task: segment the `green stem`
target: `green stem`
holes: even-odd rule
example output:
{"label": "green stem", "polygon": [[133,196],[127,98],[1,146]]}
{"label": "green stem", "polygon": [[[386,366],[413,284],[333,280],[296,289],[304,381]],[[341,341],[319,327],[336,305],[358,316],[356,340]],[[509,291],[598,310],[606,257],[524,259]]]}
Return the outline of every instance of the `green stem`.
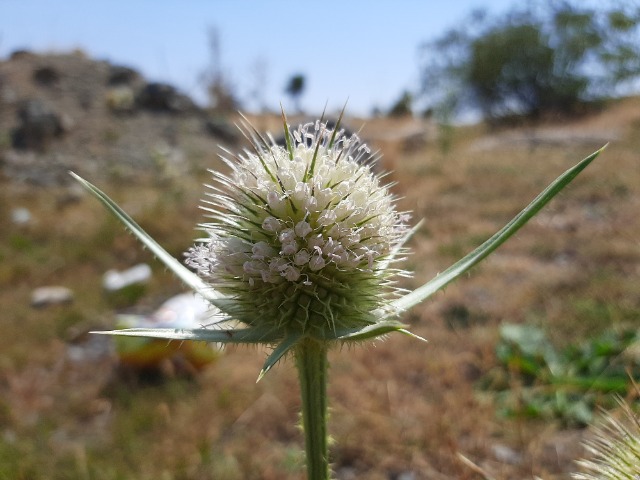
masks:
{"label": "green stem", "polygon": [[312,339],[305,339],[297,345],[295,351],[296,364],[298,371],[301,391],[302,407],[302,424],[304,432],[308,480],[329,480],[330,476],[329,469],[328,452],[327,417],[327,373],[328,365],[326,344]]}

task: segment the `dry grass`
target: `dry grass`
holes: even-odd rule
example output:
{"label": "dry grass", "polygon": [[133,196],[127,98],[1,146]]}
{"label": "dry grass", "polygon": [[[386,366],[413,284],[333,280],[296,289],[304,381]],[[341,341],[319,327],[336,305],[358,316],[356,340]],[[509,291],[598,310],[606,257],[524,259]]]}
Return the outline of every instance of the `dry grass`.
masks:
{"label": "dry grass", "polygon": [[[611,326],[637,321],[640,248],[638,144],[640,119],[635,98],[575,124],[545,128],[594,133],[614,129],[619,139],[564,193],[542,215],[469,276],[406,316],[414,332],[429,339],[426,345],[398,335],[377,344],[332,352],[330,376],[332,455],[338,479],[481,479],[482,472],[494,479],[533,478],[566,478],[581,450],[582,431],[564,431],[552,423],[497,416],[493,397],[474,388],[478,379],[496,364],[494,349],[501,322],[532,322],[546,327],[557,344],[585,338]],[[70,200],[68,189],[35,189],[3,182],[0,192],[0,309],[3,313],[0,355],[0,478],[25,479],[303,479],[296,376],[291,363],[282,363],[256,386],[255,382],[265,351],[231,347],[217,363],[191,380],[171,377],[160,383],[133,382],[117,375],[113,357],[105,354],[78,363],[70,352],[98,351],[106,345],[85,335],[86,330],[112,326],[114,305],[100,293],[101,274],[107,269],[152,260],[92,199]],[[381,139],[403,208],[427,220],[413,241],[409,266],[417,273],[406,287],[418,286],[497,230],[559,173],[595,149],[592,145],[522,144],[501,141],[503,133],[487,133],[477,126],[455,130],[449,152],[443,153],[434,137],[418,150],[406,151],[397,140]],[[175,256],[188,247],[200,214],[197,209],[201,176],[176,178],[160,186],[151,182],[133,186],[100,184]],[[33,287],[61,283],[76,291],[74,304],[33,311],[28,300]],[[154,280],[133,308],[150,308],[182,288],[156,263]],[[36,220],[24,229],[10,224],[11,207],[28,206]],[[375,120],[362,132],[388,131],[399,127],[390,120]],[[469,312],[465,323],[456,323],[456,307]],[[460,453],[476,464],[475,468],[460,460]],[[92,341],[95,351],[84,348]]]}

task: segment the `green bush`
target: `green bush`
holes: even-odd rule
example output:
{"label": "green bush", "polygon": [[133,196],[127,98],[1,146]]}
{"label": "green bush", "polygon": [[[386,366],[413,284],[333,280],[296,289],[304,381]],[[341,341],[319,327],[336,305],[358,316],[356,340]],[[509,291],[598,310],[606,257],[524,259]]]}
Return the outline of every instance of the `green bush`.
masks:
{"label": "green bush", "polygon": [[585,106],[619,93],[624,86],[630,87],[640,74],[640,44],[639,40],[640,10],[629,6],[592,8],[565,2],[534,2],[524,10],[516,8],[502,16],[490,19],[485,15],[477,12],[459,28],[450,30],[441,37],[423,47],[425,55],[422,69],[422,91],[436,112],[443,110],[439,105],[455,100],[454,109],[477,108],[488,120],[499,120],[517,115],[536,118],[549,113],[574,114],[583,110]]}

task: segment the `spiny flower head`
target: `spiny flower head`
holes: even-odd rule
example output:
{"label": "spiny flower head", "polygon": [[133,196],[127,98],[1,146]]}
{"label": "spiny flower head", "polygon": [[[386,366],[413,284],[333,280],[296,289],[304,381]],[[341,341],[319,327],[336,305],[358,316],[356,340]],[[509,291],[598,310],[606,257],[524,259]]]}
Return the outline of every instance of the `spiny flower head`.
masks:
{"label": "spiny flower head", "polygon": [[573,474],[572,478],[579,480],[609,480],[640,479],[640,421],[627,403],[618,398],[618,402],[622,409],[623,419],[619,420],[610,414],[606,414],[602,425],[594,429],[593,438],[584,445],[594,458],[588,460],[582,460],[577,463],[584,469],[586,473]]}
{"label": "spiny flower head", "polygon": [[402,272],[389,266],[407,230],[407,215],[396,211],[394,197],[371,167],[374,160],[368,148],[356,135],[346,136],[339,126],[332,128],[320,121],[302,125],[292,132],[284,120],[286,146],[279,145],[271,139],[267,140],[245,123],[244,130],[253,148],[224,159],[231,169],[230,175],[211,171],[216,183],[210,186],[205,207],[210,221],[201,225],[208,236],[187,252],[187,264],[216,289],[231,298],[224,313],[251,326],[259,326],[282,334],[299,333],[322,339],[338,329],[361,328],[377,321],[372,312],[386,307],[397,292],[391,277]]}

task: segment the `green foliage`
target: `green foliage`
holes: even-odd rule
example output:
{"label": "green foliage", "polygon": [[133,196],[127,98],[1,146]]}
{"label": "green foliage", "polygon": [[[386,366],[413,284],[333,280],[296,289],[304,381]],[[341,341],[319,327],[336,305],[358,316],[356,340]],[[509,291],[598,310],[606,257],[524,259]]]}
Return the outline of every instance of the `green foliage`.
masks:
{"label": "green foliage", "polygon": [[474,90],[481,108],[491,119],[509,114],[514,105],[531,115],[537,115],[544,111],[556,109],[564,111],[572,111],[587,83],[583,76],[576,74],[557,75],[555,64],[557,60],[555,50],[549,46],[549,40],[538,25],[530,24],[523,24],[496,28],[472,42],[468,76],[471,86]]}
{"label": "green foliage", "polygon": [[58,314],[55,319],[55,330],[58,337],[63,339],[69,335],[69,331],[75,326],[80,324],[85,321],[85,317],[78,309],[65,309]]}
{"label": "green foliage", "polygon": [[9,240],[9,244],[12,249],[17,252],[27,252],[33,249],[33,244],[32,240],[28,237],[20,233],[16,232],[10,236]]}
{"label": "green foliage", "polygon": [[571,344],[559,352],[551,343],[544,332],[535,326],[507,324],[502,326],[496,352],[500,365],[489,373],[482,381],[483,386],[500,392],[499,397],[504,413],[522,415],[537,418],[558,418],[568,424],[586,425],[592,421],[594,407],[598,405],[606,405],[611,399],[610,393],[626,394],[632,386],[629,376],[631,372],[635,372],[635,378],[639,379],[640,357],[636,351],[640,346],[640,334],[634,329],[615,331],[607,331],[583,343]]}
{"label": "green foliage", "polygon": [[405,91],[400,97],[393,105],[388,112],[388,116],[392,117],[396,117],[411,116],[412,114],[413,95],[409,92]]}
{"label": "green foliage", "polygon": [[120,289],[106,293],[106,298],[109,304],[116,309],[120,309],[133,306],[139,300],[143,297],[146,292],[147,288],[144,283],[133,283],[135,284],[128,285]]}
{"label": "green foliage", "polygon": [[306,77],[302,74],[294,74],[289,80],[285,89],[285,92],[290,96],[296,107],[296,109],[299,113],[301,110],[300,103],[300,99],[305,89],[306,85]]}
{"label": "green foliage", "polygon": [[488,120],[502,119],[514,115],[523,115],[534,118],[547,113],[560,113],[571,114],[579,111],[588,103],[614,95],[624,86],[621,82],[630,82],[640,75],[640,45],[638,38],[640,31],[640,11],[627,7],[591,8],[571,2],[540,2],[529,5],[525,10],[517,8],[499,17],[490,19],[485,15],[477,12],[461,27],[450,30],[437,40],[424,46],[425,60],[422,66],[422,90],[434,107],[434,112],[443,111],[441,105],[448,104],[448,111],[453,98],[456,109],[478,108]]}

